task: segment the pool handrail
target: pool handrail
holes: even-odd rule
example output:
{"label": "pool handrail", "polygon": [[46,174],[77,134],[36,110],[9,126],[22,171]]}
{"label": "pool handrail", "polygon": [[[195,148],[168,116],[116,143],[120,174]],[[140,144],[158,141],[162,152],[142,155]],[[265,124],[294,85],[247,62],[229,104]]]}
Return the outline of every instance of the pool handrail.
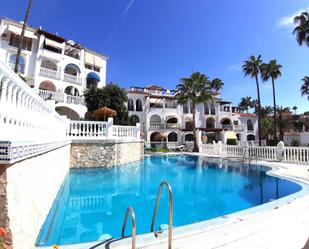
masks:
{"label": "pool handrail", "polygon": [[125,237],[125,230],[128,217],[129,212],[131,214],[132,224],[132,249],[136,249],[136,225],[135,214],[133,208],[130,206],[129,206],[126,211],[126,213],[124,221],[122,228],[122,238]]}
{"label": "pool handrail", "polygon": [[163,186],[166,186],[168,190],[169,194],[169,215],[168,240],[168,249],[172,249],[172,232],[173,214],[173,198],[171,186],[169,184],[165,179],[164,181],[162,181],[159,187],[157,198],[152,220],[151,227],[151,232],[154,232],[154,227],[156,216],[158,209],[159,202],[161,197],[161,194]]}

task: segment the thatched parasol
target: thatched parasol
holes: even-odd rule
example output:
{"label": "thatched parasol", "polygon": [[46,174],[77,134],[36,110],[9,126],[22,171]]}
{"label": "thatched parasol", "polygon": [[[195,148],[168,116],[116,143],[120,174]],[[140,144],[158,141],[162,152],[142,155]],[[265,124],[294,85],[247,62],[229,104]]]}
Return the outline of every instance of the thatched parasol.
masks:
{"label": "thatched parasol", "polygon": [[103,107],[98,109],[93,112],[93,117],[97,120],[102,120],[102,118],[105,122],[107,118],[110,117],[115,117],[117,116],[117,112],[116,111],[105,106]]}

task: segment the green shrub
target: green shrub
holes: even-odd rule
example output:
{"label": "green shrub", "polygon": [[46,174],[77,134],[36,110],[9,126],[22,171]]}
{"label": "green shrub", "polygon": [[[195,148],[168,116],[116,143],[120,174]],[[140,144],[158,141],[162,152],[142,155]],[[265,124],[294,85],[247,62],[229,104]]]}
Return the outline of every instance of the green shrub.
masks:
{"label": "green shrub", "polygon": [[291,146],[296,147],[300,146],[300,142],[297,140],[293,140],[292,139]]}
{"label": "green shrub", "polygon": [[227,139],[227,145],[236,145],[237,143],[236,144],[236,139]]}

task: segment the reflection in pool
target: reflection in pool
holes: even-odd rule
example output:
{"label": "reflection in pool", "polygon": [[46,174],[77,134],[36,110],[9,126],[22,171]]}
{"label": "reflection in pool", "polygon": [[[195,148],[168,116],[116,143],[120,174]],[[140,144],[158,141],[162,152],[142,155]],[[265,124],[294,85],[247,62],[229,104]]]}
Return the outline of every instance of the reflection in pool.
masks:
{"label": "reflection in pool", "polygon": [[[302,188],[298,185],[292,182],[267,175],[265,167],[243,165],[239,162],[205,158],[194,156],[150,156],[139,162],[112,168],[78,169],[71,170],[63,184],[39,235],[38,240],[42,245],[79,243],[98,240],[104,234],[110,234],[114,237],[119,237],[121,233],[121,228],[126,209],[129,205],[133,207],[136,215],[137,229],[138,234],[149,232],[154,206],[159,185],[162,180],[167,180],[171,186],[173,191],[174,205],[173,222],[175,226],[179,226],[209,219],[253,207],[296,192]],[[156,223],[158,225],[168,222],[168,196],[166,190],[163,191]]]}

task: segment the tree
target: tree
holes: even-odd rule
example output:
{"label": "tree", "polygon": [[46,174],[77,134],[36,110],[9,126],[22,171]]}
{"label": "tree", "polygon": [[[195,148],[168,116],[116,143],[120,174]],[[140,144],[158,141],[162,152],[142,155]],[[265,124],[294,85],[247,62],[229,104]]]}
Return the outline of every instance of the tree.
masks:
{"label": "tree", "polygon": [[276,60],[271,60],[268,64],[264,63],[261,66],[261,70],[260,68],[262,80],[265,82],[269,80],[270,78],[272,81],[273,100],[274,120],[274,139],[277,140],[277,118],[276,101],[275,84],[275,80],[279,78],[281,75],[281,71],[279,70],[283,67],[279,64],[278,65]]}
{"label": "tree", "polygon": [[16,56],[15,67],[14,69],[15,73],[18,73],[18,70],[20,57],[23,41],[25,32],[28,19],[29,13],[30,15],[30,11],[32,4],[32,0],[29,0],[28,6],[26,12],[23,23],[22,30],[20,38],[20,42],[18,46],[17,54]]}
{"label": "tree", "polygon": [[294,19],[294,23],[297,25],[294,29],[292,34],[296,34],[296,39],[298,43],[301,46],[304,42],[308,47],[309,45],[309,13],[307,12],[302,12],[298,17],[297,15]]}
{"label": "tree", "polygon": [[[255,79],[256,83],[257,91],[257,110],[259,114],[261,105],[260,95],[259,82],[258,77],[260,73],[260,67],[262,63],[261,56],[260,54],[257,58],[255,56],[251,55],[249,59],[250,60],[245,61],[243,67],[242,65],[243,72],[245,75],[246,76],[250,76],[250,77]],[[261,132],[260,134],[261,126],[261,120],[259,116],[258,117],[258,128],[259,144],[261,147]]]}
{"label": "tree", "polygon": [[210,82],[210,86],[213,91],[217,93],[218,92],[223,88],[224,84],[222,80],[218,78],[216,78],[211,81]]}
{"label": "tree", "polygon": [[114,120],[115,124],[123,125],[127,125],[129,123],[128,112],[127,108],[125,104],[127,101],[127,95],[125,90],[120,88],[119,86],[111,82],[102,88],[93,88],[85,91],[84,94],[86,105],[89,112],[92,112],[102,107],[106,106],[116,111],[117,115]]}
{"label": "tree", "polygon": [[270,106],[261,106],[259,114],[257,110],[255,110],[255,114],[259,116],[261,119],[261,137],[267,141],[268,142],[270,138],[270,134],[273,134],[274,130],[274,123],[272,122],[273,108]]}
{"label": "tree", "polygon": [[193,123],[192,127],[194,142],[194,146],[193,151],[198,153],[199,149],[196,140],[196,122],[195,118],[196,114],[196,105],[200,103],[205,103],[212,99],[210,82],[208,77],[206,75],[199,72],[195,72],[188,78],[182,78],[181,83],[176,86],[177,90],[176,96],[178,104],[186,104],[191,101],[192,105]]}
{"label": "tree", "polygon": [[257,109],[254,113],[257,115],[260,116],[261,119],[272,116],[273,114],[273,108],[270,106],[261,106],[259,113]]}
{"label": "tree", "polygon": [[291,117],[290,108],[288,107],[284,107],[280,106],[278,109],[278,119],[279,137],[280,141],[283,141],[285,132],[288,128],[290,124]]}
{"label": "tree", "polygon": [[297,110],[298,108],[299,107],[295,106],[292,108],[294,112],[294,116],[295,115],[297,114]]}
{"label": "tree", "polygon": [[302,80],[303,83],[301,87],[301,95],[303,96],[307,95],[308,101],[309,99],[309,77],[307,76],[305,76]]}
{"label": "tree", "polygon": [[239,107],[242,111],[246,111],[248,113],[249,108],[254,108],[255,105],[254,100],[251,99],[251,97],[247,96],[242,98],[240,104],[239,102]]}

